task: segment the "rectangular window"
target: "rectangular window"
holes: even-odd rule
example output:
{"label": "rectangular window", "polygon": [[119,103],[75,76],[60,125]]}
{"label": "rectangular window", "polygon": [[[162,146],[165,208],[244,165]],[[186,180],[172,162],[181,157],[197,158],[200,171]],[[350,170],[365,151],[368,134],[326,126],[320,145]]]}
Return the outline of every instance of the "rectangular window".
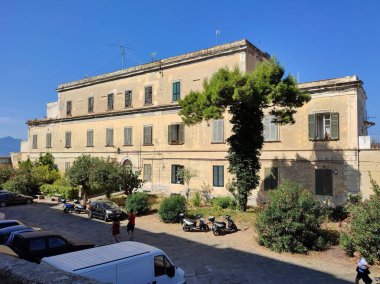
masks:
{"label": "rectangular window", "polygon": [[132,127],[125,127],[124,130],[124,145],[126,146],[130,146],[134,145],[132,143],[132,134],[133,130]]}
{"label": "rectangular window", "polygon": [[144,126],[144,130],[143,145],[152,145],[152,126]]}
{"label": "rectangular window", "polygon": [[112,94],[108,94],[107,97],[107,110],[113,110],[114,108],[114,95]]}
{"label": "rectangular window", "polygon": [[223,187],[224,185],[224,166],[213,166],[213,186],[216,187]]}
{"label": "rectangular window", "polygon": [[88,113],[93,113],[94,111],[94,97],[89,97],[88,100]]}
{"label": "rectangular window", "polygon": [[37,134],[36,134],[32,136],[32,147],[33,149],[37,149]]}
{"label": "rectangular window", "polygon": [[65,162],[65,171],[69,170],[70,166],[70,162]]}
{"label": "rectangular window", "polygon": [[212,123],[212,143],[224,143],[224,120],[222,119],[218,119],[220,120],[213,120]]}
{"label": "rectangular window", "polygon": [[185,167],[181,165],[172,165],[171,170],[171,183],[174,184],[184,184],[184,179],[179,175],[180,171]]}
{"label": "rectangular window", "polygon": [[145,90],[144,103],[146,105],[150,105],[152,104],[152,100],[153,88],[152,86],[145,86]]}
{"label": "rectangular window", "polygon": [[184,144],[184,125],[182,124],[174,124],[168,126],[168,143],[169,145],[173,145]]}
{"label": "rectangular window", "polygon": [[339,113],[317,113],[308,115],[309,135],[309,140],[339,140]]}
{"label": "rectangular window", "polygon": [[65,132],[65,148],[71,148],[71,132]]}
{"label": "rectangular window", "polygon": [[277,167],[273,167],[271,168],[265,168],[264,171],[264,190],[269,190],[276,189],[278,186],[278,169]]}
{"label": "rectangular window", "polygon": [[94,131],[92,129],[88,129],[90,130],[87,130],[87,145],[85,146],[89,147],[93,147],[94,145],[93,136],[94,138]]}
{"label": "rectangular window", "polygon": [[52,137],[51,133],[47,133],[46,136],[46,148],[51,148],[52,146]]}
{"label": "rectangular window", "polygon": [[106,147],[110,147],[114,146],[113,143],[113,129],[111,128],[107,128],[106,131]]}
{"label": "rectangular window", "polygon": [[125,91],[125,107],[128,108],[126,107],[131,107],[132,105],[132,90],[129,90]]}
{"label": "rectangular window", "polygon": [[316,169],[315,172],[315,194],[317,195],[321,195],[332,196],[333,194],[333,171],[330,169]]}
{"label": "rectangular window", "polygon": [[279,141],[279,125],[274,123],[273,122],[274,116],[270,115],[266,115],[263,119],[263,126],[264,130],[263,131],[264,141]]}
{"label": "rectangular window", "polygon": [[150,164],[144,164],[143,169],[143,180],[146,181],[151,182],[152,180],[152,165]]}
{"label": "rectangular window", "polygon": [[72,103],[71,101],[67,101],[66,106],[66,112],[67,116],[71,116],[72,114]]}
{"label": "rectangular window", "polygon": [[179,101],[180,99],[180,82],[178,81],[173,83],[172,92],[172,100],[175,101]]}

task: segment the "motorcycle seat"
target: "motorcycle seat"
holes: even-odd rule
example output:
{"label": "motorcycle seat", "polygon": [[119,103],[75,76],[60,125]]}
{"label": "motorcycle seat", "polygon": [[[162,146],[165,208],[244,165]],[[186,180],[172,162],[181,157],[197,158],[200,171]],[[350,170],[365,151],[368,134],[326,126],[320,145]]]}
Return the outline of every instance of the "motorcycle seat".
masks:
{"label": "motorcycle seat", "polygon": [[218,227],[226,227],[226,223],[224,222],[214,222],[214,224]]}

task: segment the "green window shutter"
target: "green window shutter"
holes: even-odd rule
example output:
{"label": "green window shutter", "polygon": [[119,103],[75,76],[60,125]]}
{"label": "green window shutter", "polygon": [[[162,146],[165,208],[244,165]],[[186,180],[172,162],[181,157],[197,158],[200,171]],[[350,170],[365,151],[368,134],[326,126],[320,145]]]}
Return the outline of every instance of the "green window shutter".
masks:
{"label": "green window shutter", "polygon": [[168,143],[169,145],[172,144],[172,126],[174,125],[168,125]]}
{"label": "green window shutter", "polygon": [[65,135],[65,146],[66,148],[70,148],[71,146],[71,132],[66,132]]}
{"label": "green window shutter", "polygon": [[179,126],[179,142],[180,144],[184,144],[185,135],[184,130],[184,126],[185,125],[181,124]]}
{"label": "green window shutter", "polygon": [[145,126],[144,129],[144,144],[147,145],[151,145],[152,143],[152,126]]}
{"label": "green window shutter", "polygon": [[94,97],[89,97],[88,100],[88,112],[91,113],[93,112],[94,102]]}
{"label": "green window shutter", "polygon": [[88,130],[87,133],[87,146],[91,146],[89,147],[93,146],[93,130]]}
{"label": "green window shutter", "polygon": [[72,102],[70,101],[67,102],[67,107],[66,112],[67,110],[67,115],[71,115],[72,113]]}
{"label": "green window shutter", "polygon": [[146,86],[145,89],[145,96],[144,103],[147,104],[152,104],[152,86]]}
{"label": "green window shutter", "polygon": [[171,168],[171,183],[176,183],[176,165],[172,165]]}
{"label": "green window shutter", "polygon": [[331,169],[316,169],[315,172],[315,194],[318,195],[323,195],[332,196],[333,194],[333,174]]}
{"label": "green window shutter", "polygon": [[51,133],[47,133],[46,138],[46,148],[51,148]]}
{"label": "green window shutter", "polygon": [[124,130],[124,145],[132,145],[132,127],[125,127]]}
{"label": "green window shutter", "polygon": [[339,113],[331,113],[331,139],[339,139]]}
{"label": "green window shutter", "polygon": [[309,140],[315,140],[316,138],[316,127],[315,114],[309,114],[308,117],[308,132]]}
{"label": "green window shutter", "polygon": [[107,128],[106,131],[106,146],[113,146],[113,129],[111,128]]}
{"label": "green window shutter", "polygon": [[132,92],[131,90],[127,90],[126,92],[125,90],[125,107],[130,107],[132,104]]}

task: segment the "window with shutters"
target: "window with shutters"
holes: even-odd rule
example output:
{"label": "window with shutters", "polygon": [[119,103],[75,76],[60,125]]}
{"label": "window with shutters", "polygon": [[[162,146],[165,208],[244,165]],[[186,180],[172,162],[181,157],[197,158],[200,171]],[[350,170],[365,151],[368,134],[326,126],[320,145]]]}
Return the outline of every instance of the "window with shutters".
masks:
{"label": "window with shutters", "polygon": [[175,145],[184,144],[184,125],[179,123],[177,124],[168,125],[168,144],[171,145]]}
{"label": "window with shutters", "polygon": [[127,108],[132,106],[132,90],[129,90],[125,91],[125,108]]}
{"label": "window with shutters", "polygon": [[90,130],[87,130],[87,147],[93,147],[94,145],[94,139],[93,141],[94,135],[94,131],[92,129],[88,129]]}
{"label": "window with shutters", "polygon": [[89,97],[88,100],[88,113],[93,113],[94,111],[94,97]]}
{"label": "window with shutters", "polygon": [[71,116],[72,114],[72,101],[67,101],[66,106],[66,114],[67,116]]}
{"label": "window with shutters", "polygon": [[132,143],[132,129],[133,131],[132,127],[125,127],[124,130],[124,145],[126,146],[130,146],[134,145]]}
{"label": "window with shutters", "polygon": [[315,172],[315,194],[318,195],[332,196],[333,194],[333,170],[329,169],[316,169]]}
{"label": "window with shutters", "polygon": [[108,94],[107,97],[107,110],[113,110],[114,108],[114,95],[112,94]]}
{"label": "window with shutters", "polygon": [[172,101],[179,101],[180,99],[180,85],[181,87],[180,81],[176,81],[178,82],[174,82],[172,86]]}
{"label": "window with shutters", "polygon": [[67,131],[66,133],[65,131],[65,148],[71,148],[71,132]]}
{"label": "window with shutters", "polygon": [[113,129],[111,128],[107,128],[106,131],[106,147],[111,147],[115,146],[113,144]]}
{"label": "window with shutters", "polygon": [[269,190],[276,189],[278,186],[278,169],[277,167],[273,167],[271,168],[265,168],[264,171],[264,190]]}
{"label": "window with shutters", "polygon": [[309,133],[309,140],[339,140],[339,113],[316,113],[308,115]]}
{"label": "window with shutters", "polygon": [[150,164],[144,164],[143,167],[143,180],[146,181],[151,182],[152,180],[152,165]]}
{"label": "window with shutters", "polygon": [[34,134],[32,137],[32,147],[33,149],[37,149],[37,134]]}
{"label": "window with shutters", "polygon": [[171,183],[174,184],[184,184],[184,179],[179,175],[180,171],[185,167],[181,165],[172,165],[171,168]]}
{"label": "window with shutters", "polygon": [[212,143],[224,143],[224,120],[222,119],[218,119],[220,120],[213,120],[212,123]]}
{"label": "window with shutters", "polygon": [[154,144],[152,142],[152,126],[144,126],[143,135],[144,135],[143,140],[143,145],[150,145]]}
{"label": "window with shutters", "polygon": [[51,133],[47,133],[46,136],[46,148],[51,148],[52,146],[52,135]]}
{"label": "window with shutters", "polygon": [[224,166],[213,166],[213,187],[223,187],[224,185]]}
{"label": "window with shutters", "polygon": [[145,87],[144,104],[146,105],[150,105],[152,104],[152,100],[153,88],[152,86],[145,86]]}
{"label": "window with shutters", "polygon": [[273,124],[273,120],[274,116],[270,115],[266,115],[263,119],[263,125],[264,127],[263,132],[264,140],[265,142],[274,141],[279,141],[279,125],[274,123]]}

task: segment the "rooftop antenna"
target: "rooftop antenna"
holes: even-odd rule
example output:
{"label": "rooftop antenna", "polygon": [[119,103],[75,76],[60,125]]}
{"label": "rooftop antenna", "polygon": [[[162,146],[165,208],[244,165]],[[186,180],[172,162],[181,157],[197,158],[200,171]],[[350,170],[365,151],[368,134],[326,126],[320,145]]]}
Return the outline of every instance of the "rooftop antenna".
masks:
{"label": "rooftop antenna", "polygon": [[216,30],[215,33],[215,38],[216,36],[215,41],[216,39],[216,45],[218,45],[218,37],[219,37],[221,33],[220,34],[220,30]]}
{"label": "rooftop antenna", "polygon": [[155,60],[155,58],[157,54],[157,52],[151,52],[150,54],[151,58],[151,62],[154,62]]}
{"label": "rooftop antenna", "polygon": [[113,46],[120,47],[121,49],[121,69],[124,69],[124,63],[125,49],[133,50],[135,49],[126,46],[114,44],[110,44],[108,45]]}
{"label": "rooftop antenna", "polygon": [[297,73],[297,83],[300,83],[300,78],[299,80],[300,76],[299,72],[297,72]]}

